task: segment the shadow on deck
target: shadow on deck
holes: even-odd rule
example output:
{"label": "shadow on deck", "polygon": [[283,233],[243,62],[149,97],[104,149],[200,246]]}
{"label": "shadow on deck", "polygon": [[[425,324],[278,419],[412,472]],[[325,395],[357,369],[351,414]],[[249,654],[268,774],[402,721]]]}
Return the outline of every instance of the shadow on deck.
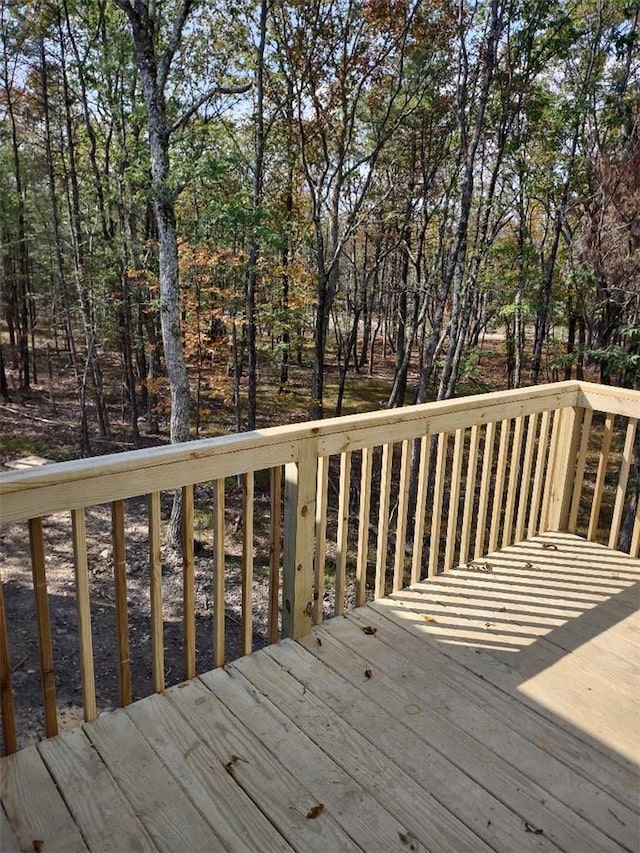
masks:
{"label": "shadow on deck", "polygon": [[2,780],[2,850],[234,850],[509,851],[636,851],[639,847],[638,717],[640,624],[637,614],[640,561],[568,534],[548,533],[477,561],[471,570],[457,569],[327,622],[297,643],[287,640],[1,760]]}

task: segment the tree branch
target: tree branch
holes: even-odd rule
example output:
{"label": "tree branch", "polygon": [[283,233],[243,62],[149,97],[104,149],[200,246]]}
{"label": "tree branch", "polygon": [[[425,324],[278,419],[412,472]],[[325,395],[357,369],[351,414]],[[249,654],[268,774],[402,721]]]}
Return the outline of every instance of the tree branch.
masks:
{"label": "tree branch", "polygon": [[158,90],[163,92],[165,87],[170,67],[182,36],[183,29],[193,4],[193,0],[183,0],[174,21],[172,32],[158,64],[157,79]]}
{"label": "tree branch", "polygon": [[243,86],[231,87],[217,86],[211,89],[201,97],[187,110],[177,119],[169,129],[169,135],[183,127],[196,112],[206,103],[212,98],[217,95],[228,95],[243,94],[251,89],[251,84],[247,84]]}

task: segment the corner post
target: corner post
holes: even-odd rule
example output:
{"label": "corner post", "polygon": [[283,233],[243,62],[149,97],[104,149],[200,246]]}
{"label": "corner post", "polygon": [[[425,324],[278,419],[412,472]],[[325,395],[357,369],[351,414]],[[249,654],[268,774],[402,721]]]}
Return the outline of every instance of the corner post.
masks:
{"label": "corner post", "polygon": [[313,602],[313,577],[315,534],[315,514],[317,464],[316,439],[305,439],[300,444],[298,461],[285,465],[284,517],[283,574],[282,637],[297,639],[309,633],[312,626]]}
{"label": "corner post", "polygon": [[564,408],[560,413],[560,423],[556,444],[551,449],[551,457],[552,465],[549,473],[551,478],[551,491],[546,529],[562,531],[568,530],[570,513],[576,469],[578,451],[580,444],[583,423],[584,409],[577,406]]}

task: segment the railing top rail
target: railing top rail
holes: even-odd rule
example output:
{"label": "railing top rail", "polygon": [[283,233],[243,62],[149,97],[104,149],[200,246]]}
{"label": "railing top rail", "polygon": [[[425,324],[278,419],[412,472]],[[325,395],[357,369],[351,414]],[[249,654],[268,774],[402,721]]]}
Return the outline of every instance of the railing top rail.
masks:
{"label": "railing top rail", "polygon": [[276,427],[173,445],[58,463],[35,470],[0,474],[0,521],[9,522],[97,504],[298,461],[302,443],[313,440],[318,457],[417,437],[566,406],[579,405],[632,415],[640,411],[640,393],[574,381],[570,381],[477,395],[420,405]]}
{"label": "railing top rail", "polygon": [[640,417],[640,391],[612,386],[582,382],[579,385],[577,404],[584,408],[632,417]]}

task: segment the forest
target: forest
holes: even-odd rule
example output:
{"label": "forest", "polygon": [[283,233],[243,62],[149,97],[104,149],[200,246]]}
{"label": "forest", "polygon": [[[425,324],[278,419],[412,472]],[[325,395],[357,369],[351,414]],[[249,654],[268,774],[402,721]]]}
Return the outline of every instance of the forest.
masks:
{"label": "forest", "polygon": [[295,396],[308,418],[341,413],[352,382],[389,368],[383,406],[450,398],[470,378],[482,376],[478,355],[488,332],[499,342],[502,388],[588,375],[607,383],[640,387],[640,95],[639,6],[626,0],[217,0],[44,0],[37,2],[0,1],[2,48],[0,96],[0,177],[1,303],[0,394],[4,403],[20,401],[41,385],[52,407],[63,380],[70,383],[77,413],[78,456],[93,453],[92,436],[109,441],[116,417],[124,420],[130,442],[140,444],[140,429],[179,441],[219,430],[219,406],[225,406],[237,430],[259,427]]}

